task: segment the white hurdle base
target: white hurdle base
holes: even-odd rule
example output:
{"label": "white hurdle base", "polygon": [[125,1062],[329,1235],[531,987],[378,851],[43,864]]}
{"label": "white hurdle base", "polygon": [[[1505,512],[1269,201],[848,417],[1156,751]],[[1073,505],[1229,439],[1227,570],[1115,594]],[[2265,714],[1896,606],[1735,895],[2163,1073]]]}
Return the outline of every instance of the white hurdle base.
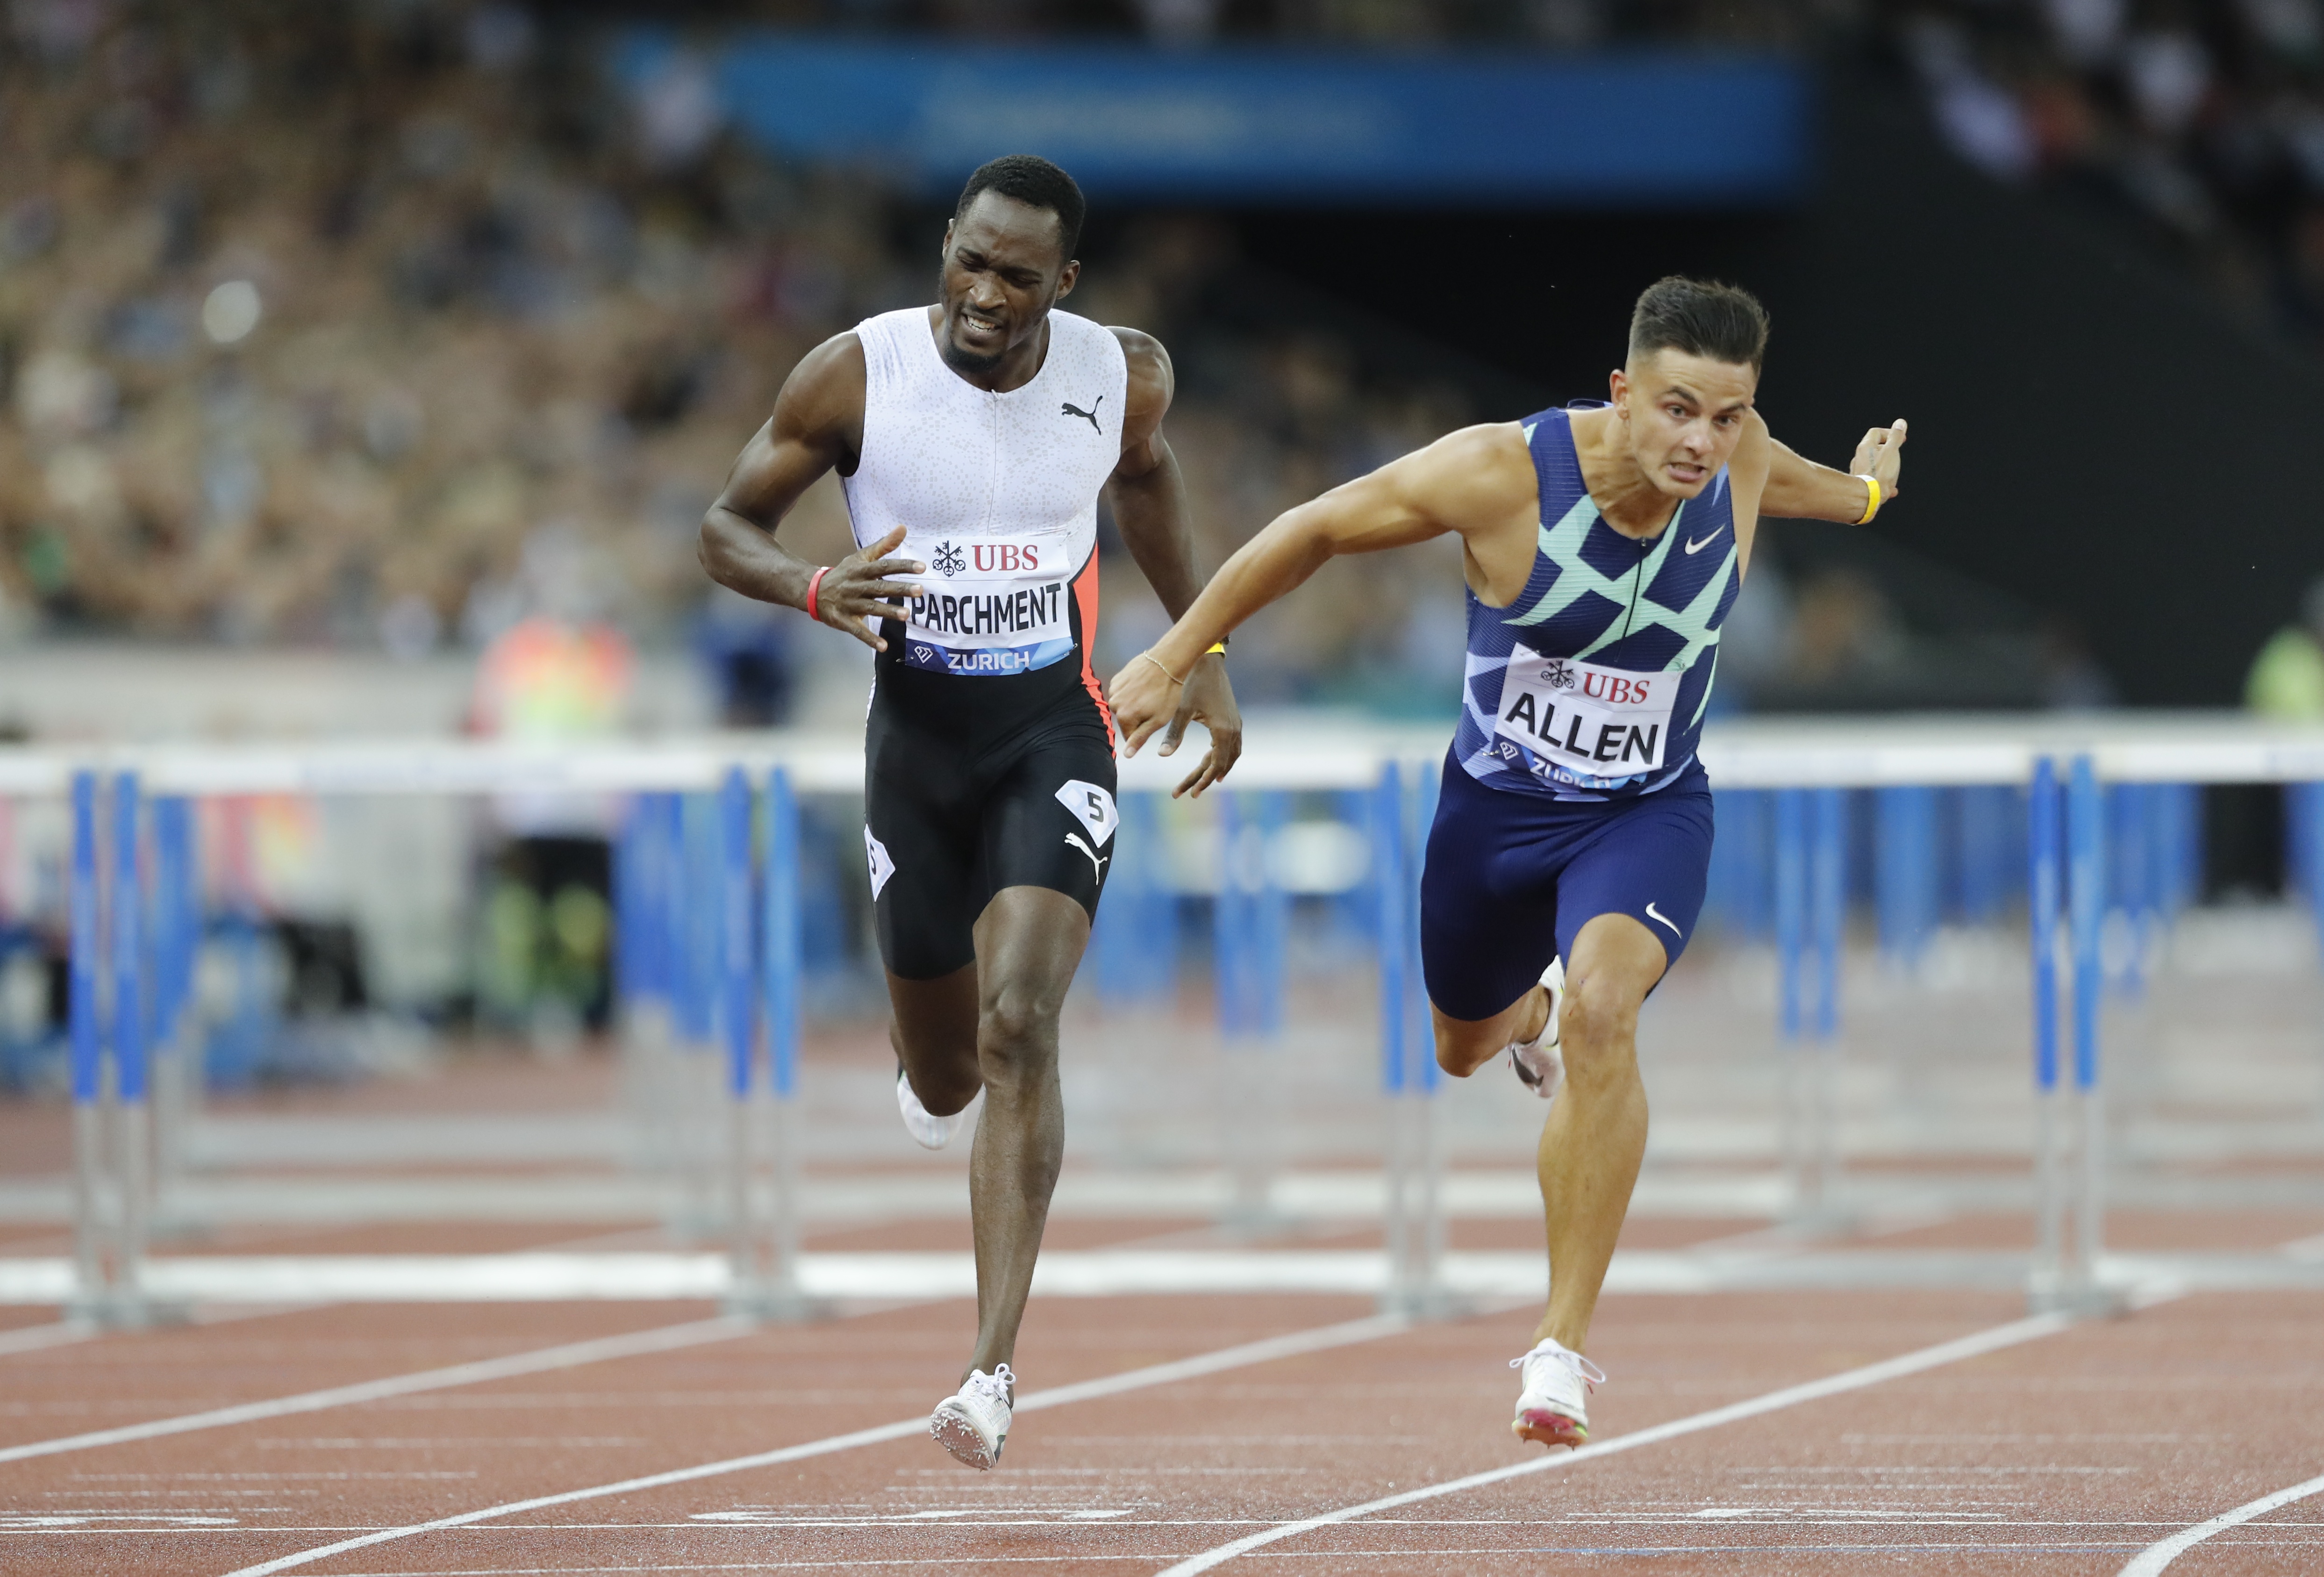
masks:
{"label": "white hurdle base", "polygon": [[[730,1259],[724,1252],[546,1253],[453,1255],[160,1257],[146,1262],[149,1295],[181,1305],[730,1300],[737,1292]],[[1611,1295],[1706,1295],[1740,1291],[2015,1290],[2027,1285],[2026,1255],[1966,1251],[1709,1252],[1643,1250],[1617,1253],[1604,1287]],[[1051,1252],[1041,1259],[1033,1286],[1036,1296],[1299,1294],[1378,1298],[1393,1291],[1390,1258],[1381,1251],[1092,1250]],[[2324,1259],[2281,1254],[2115,1254],[2100,1259],[2089,1291],[2107,1293],[2107,1308],[2155,1290],[2324,1290]],[[807,1253],[799,1261],[797,1295],[811,1305],[973,1297],[974,1261],[969,1253]],[[1545,1263],[1537,1252],[1450,1252],[1440,1262],[1438,1285],[1450,1299],[1536,1301],[1546,1294]],[[0,1259],[0,1305],[63,1305],[76,1289],[73,1260],[55,1257]]]}

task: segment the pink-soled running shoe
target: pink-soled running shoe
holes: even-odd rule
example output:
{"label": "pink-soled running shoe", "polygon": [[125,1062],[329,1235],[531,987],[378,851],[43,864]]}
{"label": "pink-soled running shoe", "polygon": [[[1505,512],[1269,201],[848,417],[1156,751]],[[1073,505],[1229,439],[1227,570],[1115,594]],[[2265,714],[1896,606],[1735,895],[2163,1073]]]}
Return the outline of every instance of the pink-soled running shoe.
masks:
{"label": "pink-soled running shoe", "polygon": [[1522,1388],[1511,1429],[1521,1438],[1551,1446],[1578,1447],[1587,1442],[1589,1434],[1586,1403],[1589,1391],[1608,1378],[1593,1362],[1547,1337],[1509,1366],[1522,1371]]}

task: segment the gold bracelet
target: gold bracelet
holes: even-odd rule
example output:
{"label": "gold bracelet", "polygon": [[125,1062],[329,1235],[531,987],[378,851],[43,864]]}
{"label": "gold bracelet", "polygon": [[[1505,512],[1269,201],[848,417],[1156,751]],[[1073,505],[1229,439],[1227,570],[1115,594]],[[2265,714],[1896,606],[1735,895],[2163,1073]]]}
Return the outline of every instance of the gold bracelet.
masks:
{"label": "gold bracelet", "polygon": [[1139,654],[1140,659],[1150,663],[1165,675],[1174,686],[1183,687],[1185,681],[1172,674],[1169,669],[1148,650]]}
{"label": "gold bracelet", "polygon": [[1884,501],[1884,490],[1875,476],[1860,474],[1856,477],[1868,484],[1869,496],[1866,509],[1861,518],[1854,523],[1859,526],[1870,523],[1877,514]]}

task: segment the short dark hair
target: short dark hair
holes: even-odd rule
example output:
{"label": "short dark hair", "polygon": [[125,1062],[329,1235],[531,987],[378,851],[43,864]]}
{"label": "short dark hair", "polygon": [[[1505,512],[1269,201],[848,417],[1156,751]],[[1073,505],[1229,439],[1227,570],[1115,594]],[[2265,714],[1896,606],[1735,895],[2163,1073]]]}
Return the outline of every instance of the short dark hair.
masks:
{"label": "short dark hair", "polygon": [[1086,211],[1085,200],[1077,184],[1066,171],[1047,160],[1028,153],[999,157],[979,167],[968,179],[954,210],[954,220],[964,215],[977,196],[989,189],[1028,206],[1052,211],[1058,220],[1063,261],[1074,259]]}
{"label": "short dark hair", "polygon": [[1762,368],[1769,330],[1769,317],[1764,306],[1749,292],[1736,286],[1673,275],[1657,281],[1638,296],[1629,331],[1628,355],[1636,358],[1666,348],[1724,363]]}

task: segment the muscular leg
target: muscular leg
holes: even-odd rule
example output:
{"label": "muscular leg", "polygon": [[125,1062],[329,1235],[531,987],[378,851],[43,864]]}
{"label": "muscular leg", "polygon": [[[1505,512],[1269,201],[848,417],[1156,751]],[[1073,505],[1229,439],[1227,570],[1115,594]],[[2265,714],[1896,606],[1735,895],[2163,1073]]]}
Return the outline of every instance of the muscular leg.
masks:
{"label": "muscular leg", "polygon": [[951,973],[928,980],[911,980],[888,973],[891,1044],[921,1104],[932,1114],[947,1117],[964,1110],[982,1084],[977,1051],[979,1011],[977,965],[973,963]]}
{"label": "muscular leg", "polygon": [[1001,890],[985,908],[974,928],[977,964],[936,980],[913,982],[890,975],[892,1040],[922,1103],[937,1115],[960,1111],[982,1086],[987,1097],[972,1152],[971,1195],[979,1290],[979,1334],[970,1367],[989,1372],[1010,1360],[1062,1157],[1063,1119],[1058,1074],[1058,1019],[1089,935],[1089,917],[1075,899],[1049,889],[1019,886]]}
{"label": "muscular leg", "polygon": [[1583,1352],[1595,1304],[1622,1225],[1643,1157],[1648,1125],[1647,1102],[1637,1069],[1635,1039],[1638,1009],[1666,967],[1666,954],[1652,932],[1628,914],[1600,914],[1582,927],[1569,956],[1559,1033],[1566,1078],[1545,1123],[1536,1158],[1546,1221],[1552,1294],[1536,1338],[1553,1338],[1573,1351]]}

